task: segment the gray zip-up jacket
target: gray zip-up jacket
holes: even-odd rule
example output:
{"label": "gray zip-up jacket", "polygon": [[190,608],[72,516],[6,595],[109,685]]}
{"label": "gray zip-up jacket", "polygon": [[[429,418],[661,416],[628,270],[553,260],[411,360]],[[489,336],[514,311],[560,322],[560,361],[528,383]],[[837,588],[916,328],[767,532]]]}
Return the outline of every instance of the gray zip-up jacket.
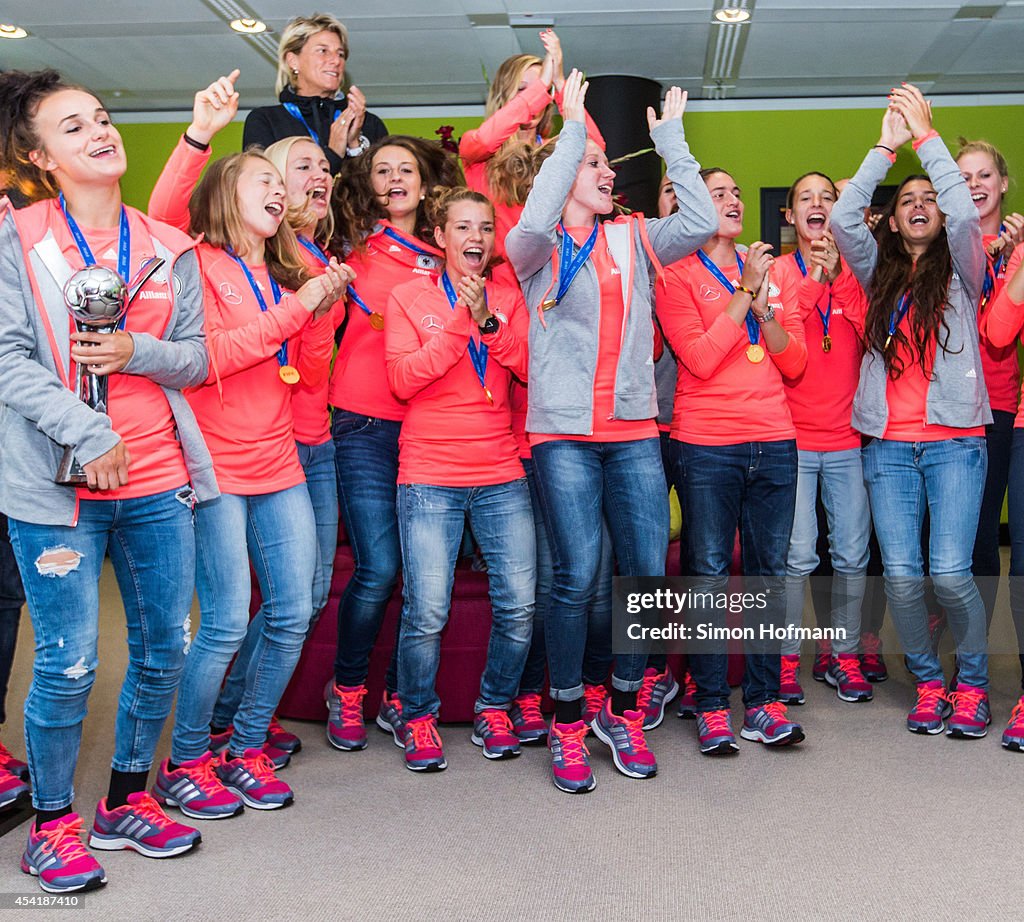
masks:
{"label": "gray zip-up jacket", "polygon": [[[28,267],[13,214],[0,215],[0,511],[17,520],[49,525],[73,525],[77,511],[76,489],[53,483],[65,446],[73,446],[79,463],[88,463],[110,450],[121,440],[107,415],[94,412],[61,382],[42,312],[46,311],[64,370],[69,367],[68,313],[62,296],[63,280],[70,271],[50,231],[30,249]],[[203,322],[203,284],[193,249],[176,255],[154,237],[155,251],[168,264],[162,269],[170,295],[171,315],[162,340],[145,333],[133,333],[134,353],[122,373],[145,376],[161,386],[171,408],[192,487],[201,502],[219,496],[211,458],[196,420],[180,389],[202,383],[207,377],[208,365]],[[35,280],[44,303],[37,305],[30,278]]]}
{"label": "gray zip-up jacket", "polygon": [[[927,388],[926,423],[966,429],[993,422],[980,359],[977,310],[985,272],[986,261],[977,209],[957,165],[939,137],[926,141],[917,151],[935,190],[937,203],[943,213],[953,268],[943,319],[950,330],[945,350],[937,347],[933,378]],[[883,153],[872,149],[841,195],[831,214],[831,228],[843,256],[865,291],[869,293],[877,258],[877,243],[863,220],[864,209],[870,205],[872,194],[892,165]],[[853,403],[852,426],[866,435],[882,438],[886,429],[889,410],[886,398],[887,375],[882,355],[876,350],[869,350],[862,359],[859,382]]]}
{"label": "gray zip-up jacket", "polygon": [[[542,164],[519,221],[508,234],[505,248],[520,281],[530,313],[529,344],[528,431],[549,434],[588,435],[592,433],[594,381],[599,343],[600,287],[593,261],[586,262],[560,304],[539,316],[539,305],[544,298],[552,296],[561,236],[557,226],[586,148],[585,125],[573,121],[565,123],[553,154]],[[612,259],[621,272],[625,317],[615,381],[614,414],[616,419],[637,420],[653,418],[658,414],[654,372],[651,286],[654,268],[645,248],[645,235],[658,261],[666,266],[697,250],[718,229],[717,213],[685,141],[681,119],[657,126],[651,135],[658,153],[665,159],[680,207],[677,213],[661,220],[635,216],[629,221],[604,222],[603,229]],[[637,226],[643,220],[646,236]]]}

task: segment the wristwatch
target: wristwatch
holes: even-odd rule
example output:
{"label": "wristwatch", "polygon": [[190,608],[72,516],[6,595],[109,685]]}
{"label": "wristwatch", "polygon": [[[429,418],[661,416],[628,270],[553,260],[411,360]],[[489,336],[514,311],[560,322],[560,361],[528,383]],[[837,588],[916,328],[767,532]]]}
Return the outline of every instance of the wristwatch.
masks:
{"label": "wristwatch", "polygon": [[370,141],[366,136],[361,134],[359,137],[359,143],[357,147],[346,148],[346,153],[348,157],[354,157],[359,156],[367,151],[370,146]]}
{"label": "wristwatch", "polygon": [[773,306],[771,304],[763,316],[755,316],[755,318],[760,325],[774,319],[775,311]]}
{"label": "wristwatch", "polygon": [[484,323],[479,325],[479,329],[482,335],[487,335],[495,333],[500,329],[500,324],[496,316],[492,315]]}

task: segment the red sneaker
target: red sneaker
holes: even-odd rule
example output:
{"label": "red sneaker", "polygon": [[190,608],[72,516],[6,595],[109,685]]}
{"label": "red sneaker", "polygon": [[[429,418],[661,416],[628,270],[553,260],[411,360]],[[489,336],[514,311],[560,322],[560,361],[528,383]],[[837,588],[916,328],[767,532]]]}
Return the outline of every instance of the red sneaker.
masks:
{"label": "red sneaker", "polygon": [[364,749],[368,745],[363,714],[363,699],[367,692],[365,685],[351,687],[335,685],[332,688],[329,702],[329,717],[326,730],[328,742],[336,749],[344,751],[355,751]]}
{"label": "red sneaker", "polygon": [[831,655],[831,640],[821,640],[816,642],[816,650],[814,662],[812,668],[812,677],[815,681],[824,682],[827,673]]}
{"label": "red sneaker", "polygon": [[886,681],[888,677],[888,671],[881,653],[881,640],[877,634],[869,633],[861,633],[861,667],[863,675],[869,682],[878,683]]}
{"label": "red sneaker", "polygon": [[471,741],[482,749],[483,755],[490,760],[513,758],[520,755],[520,741],[515,732],[507,711],[496,708],[488,708],[478,713],[475,717]]}
{"label": "red sneaker", "polygon": [[161,803],[176,806],[182,813],[191,818],[213,820],[232,817],[242,812],[244,807],[241,799],[227,790],[214,771],[221,759],[208,752],[198,759],[182,763],[173,772],[168,769],[169,761],[165,759],[159,767],[153,790],[154,798]]}
{"label": "red sneaker", "polygon": [[513,701],[509,713],[515,734],[522,744],[538,744],[545,741],[548,731],[548,726],[540,707],[542,698],[540,694],[532,693],[518,695]]}
{"label": "red sneaker", "polygon": [[947,735],[956,738],[983,738],[987,733],[987,728],[991,721],[991,716],[988,695],[985,689],[966,685],[959,681],[956,691],[950,693],[949,697],[953,710],[947,724]]}
{"label": "red sneaker", "polygon": [[14,803],[21,795],[29,790],[29,786],[17,775],[4,769],[0,769],[0,810]]}
{"label": "red sneaker", "polygon": [[692,677],[691,673],[687,670],[683,679],[683,686],[678,703],[677,717],[681,719],[695,719],[697,715],[697,705],[696,701],[697,687]]}
{"label": "red sneaker", "polygon": [[596,781],[589,765],[589,751],[584,741],[588,731],[588,726],[582,720],[569,724],[561,724],[552,722],[548,737],[548,745],[552,758],[552,778],[555,785],[559,790],[569,793],[585,793],[594,789]]}
{"label": "red sneaker", "polygon": [[848,702],[864,702],[871,701],[873,697],[873,690],[871,685],[861,672],[860,659],[856,653],[831,656],[829,669],[826,675],[826,683],[835,688],[839,699]]}
{"label": "red sneaker", "polygon": [[447,768],[447,764],[443,751],[442,741],[438,731],[436,718],[429,714],[405,722],[405,757],[406,767],[413,771],[422,772],[437,772]]}
{"label": "red sneaker", "polygon": [[17,776],[23,781],[29,781],[29,767],[26,763],[14,757],[1,742],[0,745],[0,769],[5,770]]}
{"label": "red sneaker", "polygon": [[805,696],[799,681],[799,671],[800,659],[799,655],[781,655],[780,674],[779,700],[788,705],[801,705],[805,703]]}
{"label": "red sneaker", "polygon": [[155,799],[148,792],[137,792],[129,795],[127,804],[113,809],[107,809],[105,797],[99,803],[88,843],[92,848],[104,850],[130,849],[148,857],[156,858],[171,857],[189,851],[202,840],[199,831],[189,826],[172,821]]}
{"label": "red sneaker", "polygon": [[1012,712],[1006,728],[1003,733],[1001,742],[1003,747],[1009,750],[1020,752],[1024,751],[1024,695],[1017,702]]}
{"label": "red sneaker", "polygon": [[302,747],[300,738],[283,727],[276,715],[271,720],[268,729],[268,736],[267,743],[272,747],[293,754],[299,752]]}
{"label": "red sneaker", "polygon": [[920,683],[916,686],[917,700],[907,719],[907,729],[916,733],[934,735],[942,733],[945,727],[944,721],[951,711],[945,688],[941,679]]}
{"label": "red sneaker", "polygon": [[34,821],[30,827],[27,844],[20,866],[23,872],[38,877],[41,888],[48,893],[62,893],[93,890],[105,884],[106,878],[102,867],[88,851],[81,839],[83,822],[79,814],[71,813],[37,827]]}

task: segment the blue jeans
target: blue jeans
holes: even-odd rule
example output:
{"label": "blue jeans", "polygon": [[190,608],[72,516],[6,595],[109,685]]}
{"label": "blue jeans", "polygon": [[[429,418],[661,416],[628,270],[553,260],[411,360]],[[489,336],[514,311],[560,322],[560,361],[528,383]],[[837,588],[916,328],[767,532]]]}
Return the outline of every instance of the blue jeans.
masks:
{"label": "blue jeans", "polygon": [[[534,519],[537,556],[536,600],[532,638],[519,689],[520,694],[537,694],[543,692],[546,663],[545,616],[550,604],[550,596],[553,573],[553,562],[532,460],[524,457],[521,461],[527,474]],[[601,557],[598,580],[588,612],[587,634],[582,671],[583,683],[590,685],[604,684],[613,660],[611,638],[613,561],[610,536],[607,523],[603,523]]]}
{"label": "blue jeans", "polygon": [[[796,499],[797,453],[795,440],[712,446],[675,442],[676,480],[683,488],[682,506],[688,547],[688,572],[695,592],[727,592],[736,532],[739,527],[745,591],[767,595],[764,609],[745,608],[746,626],[754,629],[754,638],[745,640],[745,670],[742,690],[745,707],[757,707],[777,699],[780,679],[780,642],[760,637],[761,624],[775,628],[784,623],[786,561]],[[708,643],[689,656],[690,673],[697,686],[697,710],[704,711],[729,708],[725,643]],[[691,615],[718,628],[726,625],[722,608],[696,608]]]}
{"label": "blue jeans", "polygon": [[[377,639],[387,606],[398,580],[401,554],[396,504],[400,422],[368,417],[335,407],[332,428],[341,514],[353,554],[354,570],[340,602],[335,679],[340,686],[357,686],[365,683],[371,654]],[[393,692],[397,686],[397,641],[386,678],[386,690]]]}
{"label": "blue jeans", "polygon": [[1022,686],[1024,686],[1024,429],[1015,428],[1013,432],[1011,459],[1009,473],[1008,507],[1011,544],[1009,580],[1011,610],[1018,643],[1018,650],[1022,667]]}
{"label": "blue jeans", "polygon": [[957,645],[959,681],[970,686],[988,687],[987,631],[985,609],[971,572],[972,554],[986,475],[987,460],[985,440],[980,437],[962,437],[933,442],[902,442],[875,438],[863,451],[864,471],[875,528],[882,554],[885,582],[890,611],[911,670],[920,682],[943,680],[942,664],[931,646],[924,595],[925,579],[921,543],[921,533],[926,507],[931,521],[928,547],[929,573],[938,601],[944,608]]}
{"label": "blue jeans", "polygon": [[243,695],[233,719],[234,730],[229,746],[232,755],[242,755],[246,749],[261,747],[266,739],[268,726],[300,656],[312,612],[311,590],[317,551],[313,511],[305,484],[259,496],[226,494],[195,508],[198,561],[196,585],[201,609],[201,624],[189,650],[178,700],[171,759],[178,763],[198,758],[208,750],[211,719],[225,671],[247,634],[251,596],[250,560],[255,571],[264,603],[264,620],[246,670]]}
{"label": "blue jeans", "polygon": [[[313,510],[316,527],[317,553],[312,589],[313,606],[307,636],[311,633],[328,599],[337,541],[338,525],[338,507],[333,445],[330,441],[317,446],[296,442],[299,459],[306,476],[306,484]],[[265,626],[266,606],[264,602],[250,623],[245,638],[214,708],[211,724],[216,728],[226,727],[232,723],[244,693],[249,665]]]}
{"label": "blue jeans", "polygon": [[486,662],[475,711],[491,708],[507,709],[516,693],[530,642],[534,611],[536,550],[529,492],[525,477],[507,483],[476,487],[452,487],[405,483],[398,487],[397,513],[400,527],[403,568],[403,606],[398,651],[398,690],[405,720],[438,713],[440,703],[434,686],[440,659],[441,632],[448,620],[455,568],[466,518],[487,564],[492,623]]}
{"label": "blue jeans", "polygon": [[[588,626],[588,608],[599,580],[602,566],[602,518],[607,522],[620,577],[663,577],[669,532],[669,509],[658,438],[640,440],[602,443],[566,440],[547,441],[533,448],[534,468],[553,558],[553,581],[545,628],[552,699],[570,701],[583,697],[583,666]],[[616,657],[612,679],[613,687],[626,692],[640,690],[647,658],[647,644],[638,641]]]}
{"label": "blue jeans", "polygon": [[[121,500],[82,501],[76,527],[41,525],[10,519],[10,537],[21,574],[35,635],[33,678],[25,703],[25,732],[35,808],[55,811],[69,806],[74,800],[73,780],[87,704],[98,661],[99,579],[105,555],[108,551],[123,601],[127,624],[129,663],[119,697],[112,768],[124,772],[148,772],[180,678],[190,634],[190,618],[196,559],[191,490],[186,487],[145,497]],[[64,562],[46,562],[55,551],[60,553]]]}
{"label": "blue jeans", "polygon": [[[832,651],[837,654],[858,653],[861,628],[861,609],[865,592],[871,522],[861,460],[861,448],[827,452],[799,450],[795,510],[786,565],[787,623],[798,628],[802,625],[807,581],[819,564],[817,549],[818,529],[816,506],[819,483],[828,523],[829,554],[833,572],[831,583],[831,628],[845,630],[845,638],[832,641]],[[781,651],[785,654],[799,654],[800,641],[783,640]]]}

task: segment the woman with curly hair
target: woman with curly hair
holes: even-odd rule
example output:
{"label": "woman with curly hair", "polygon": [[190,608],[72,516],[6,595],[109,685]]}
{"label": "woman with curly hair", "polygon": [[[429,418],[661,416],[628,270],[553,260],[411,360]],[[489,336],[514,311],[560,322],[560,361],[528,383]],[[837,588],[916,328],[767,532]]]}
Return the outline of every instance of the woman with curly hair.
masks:
{"label": "woman with curly hair", "polygon": [[[365,156],[353,161],[335,190],[334,209],[337,231],[333,244],[357,275],[350,287],[344,333],[336,356],[329,392],[341,514],[356,566],[341,599],[338,621],[338,644],[334,675],[327,691],[330,712],[327,739],[338,750],[351,751],[366,748],[362,703],[370,656],[398,576],[401,558],[396,507],[399,437],[407,405],[392,393],[385,367],[385,332],[390,291],[400,284],[439,273],[443,262],[423,203],[433,187],[459,185],[459,172],[455,160],[434,143],[408,136],[389,136],[372,145]],[[396,659],[393,655],[377,717],[378,727],[393,734],[396,745],[405,746],[400,704],[397,695]]]}

